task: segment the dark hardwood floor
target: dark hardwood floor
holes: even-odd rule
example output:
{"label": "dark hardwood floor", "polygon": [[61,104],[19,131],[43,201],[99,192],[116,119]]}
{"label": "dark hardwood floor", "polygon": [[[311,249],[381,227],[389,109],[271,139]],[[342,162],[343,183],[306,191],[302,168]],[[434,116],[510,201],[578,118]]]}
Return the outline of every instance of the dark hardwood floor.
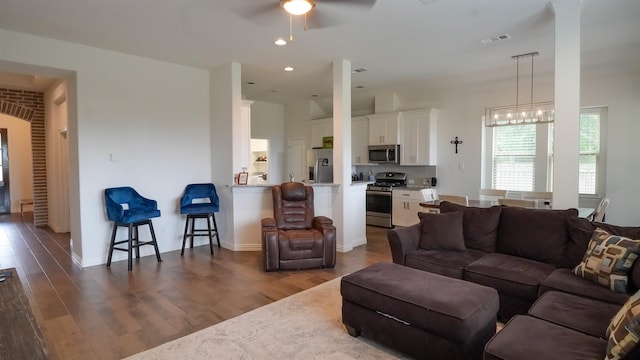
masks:
{"label": "dark hardwood floor", "polygon": [[217,248],[214,255],[210,256],[208,245],[187,250],[182,258],[179,250],[162,254],[163,261],[159,264],[153,256],[147,256],[134,263],[134,270],[128,273],[126,261],[114,262],[109,270],[105,265],[81,268],[72,262],[69,244],[69,234],[56,234],[49,229],[33,227],[31,213],[25,213],[24,223],[17,214],[0,216],[0,268],[16,268],[41,328],[53,359],[120,359],[194,332],[380,261],[392,261],[386,237],[386,228],[367,227],[368,244],[359,247],[348,253],[338,253],[336,268],[266,273],[260,269],[260,252],[236,252]]}

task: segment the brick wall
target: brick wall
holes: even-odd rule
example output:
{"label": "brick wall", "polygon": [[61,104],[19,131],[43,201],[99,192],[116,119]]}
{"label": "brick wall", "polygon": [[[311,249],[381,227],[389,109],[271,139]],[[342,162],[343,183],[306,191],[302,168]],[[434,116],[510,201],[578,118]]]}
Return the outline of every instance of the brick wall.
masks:
{"label": "brick wall", "polygon": [[46,163],[45,136],[45,116],[44,93],[38,92],[0,88],[0,113],[5,114],[31,122],[31,134],[33,165],[33,185],[34,207],[34,224],[37,226],[46,226],[48,223],[48,211]]}

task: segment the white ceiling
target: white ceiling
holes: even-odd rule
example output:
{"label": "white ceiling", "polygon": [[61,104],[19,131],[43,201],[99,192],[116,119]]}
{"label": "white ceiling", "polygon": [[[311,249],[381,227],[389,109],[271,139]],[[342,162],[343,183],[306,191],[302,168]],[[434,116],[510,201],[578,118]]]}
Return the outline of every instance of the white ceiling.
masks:
{"label": "white ceiling", "polygon": [[[477,81],[515,77],[513,55],[538,51],[536,71],[553,71],[554,33],[554,14],[547,8],[548,0],[378,0],[370,10],[317,0],[316,10],[340,23],[334,26],[304,31],[302,19],[293,19],[294,42],[280,48],[272,43],[277,38],[289,37],[289,18],[279,8],[250,18],[246,14],[271,2],[277,8],[278,0],[0,0],[0,28],[52,38],[202,68],[213,68],[233,61],[242,64],[243,93],[247,99],[283,103],[302,98],[331,99],[331,62],[341,59],[351,60],[353,68],[366,67],[369,71],[352,76],[354,108],[373,102],[373,94],[389,90],[408,102],[417,94],[433,93]],[[613,67],[621,71],[640,73],[640,0],[583,0],[581,37],[582,67],[595,69]],[[512,36],[510,40],[483,45],[480,40],[506,33]],[[6,74],[0,74],[0,85],[7,85]],[[295,67],[294,72],[283,72],[287,65]]]}

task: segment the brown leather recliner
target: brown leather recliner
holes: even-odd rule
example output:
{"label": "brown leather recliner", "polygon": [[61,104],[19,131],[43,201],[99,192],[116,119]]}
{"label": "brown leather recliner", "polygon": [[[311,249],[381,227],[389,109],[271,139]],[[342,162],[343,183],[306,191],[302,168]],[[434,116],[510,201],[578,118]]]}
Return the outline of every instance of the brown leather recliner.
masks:
{"label": "brown leather recliner", "polygon": [[324,216],[314,217],[314,195],[313,188],[300,183],[290,182],[272,187],[274,218],[262,218],[262,245],[263,259],[265,271],[270,271],[321,267],[330,268],[335,266],[336,252],[336,230],[331,219]]}

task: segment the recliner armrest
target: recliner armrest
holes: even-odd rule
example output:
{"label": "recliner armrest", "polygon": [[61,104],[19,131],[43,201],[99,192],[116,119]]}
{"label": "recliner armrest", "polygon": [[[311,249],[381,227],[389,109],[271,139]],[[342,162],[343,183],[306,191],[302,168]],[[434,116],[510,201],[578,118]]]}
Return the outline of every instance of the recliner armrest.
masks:
{"label": "recliner armrest", "polygon": [[262,220],[261,218],[261,223],[262,231],[271,230],[277,230],[276,222],[274,218],[263,218]]}
{"label": "recliner armrest", "polygon": [[400,228],[391,229],[386,232],[392,255],[393,262],[398,264],[405,265],[405,258],[406,254],[417,250],[420,237],[420,223],[411,226]]}
{"label": "recliner armrest", "polygon": [[265,218],[261,220],[262,228],[262,248],[263,266],[266,271],[275,271],[279,269],[279,260],[278,235],[278,231],[275,219],[271,218]]}
{"label": "recliner armrest", "polygon": [[312,227],[321,231],[326,227],[329,226],[329,227],[333,227],[333,220],[325,216],[318,216],[313,219]]}

